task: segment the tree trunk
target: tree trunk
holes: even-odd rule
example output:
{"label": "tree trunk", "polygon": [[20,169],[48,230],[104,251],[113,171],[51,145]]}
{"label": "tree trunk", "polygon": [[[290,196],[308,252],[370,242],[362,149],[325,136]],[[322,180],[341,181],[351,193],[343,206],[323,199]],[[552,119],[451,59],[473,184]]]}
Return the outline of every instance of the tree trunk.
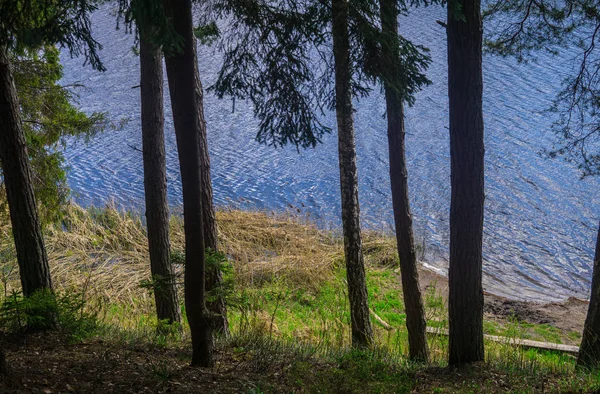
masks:
{"label": "tree trunk", "polygon": [[[399,88],[401,81],[397,81],[392,86],[388,83],[384,83],[388,126],[387,130],[388,134],[390,177],[397,244],[400,263],[403,296],[406,312],[406,323],[408,334],[410,360],[428,362],[428,347],[426,335],[426,321],[419,280],[412,225],[412,218],[409,201],[408,180],[405,152],[405,130],[403,102]],[[386,40],[382,45],[384,66],[388,70],[393,70],[393,76],[398,76],[400,71],[398,43],[398,10],[395,0],[380,0],[380,7],[382,32]]]}
{"label": "tree trunk", "polygon": [[166,0],[166,14],[172,17],[177,34],[183,38],[181,52],[170,54],[166,57],[167,71],[179,158],[183,192],[185,252],[185,303],[187,316],[191,332],[193,353],[192,358],[192,366],[213,366],[213,341],[211,317],[206,307],[205,296],[205,252],[203,230],[201,173],[197,117],[197,106],[195,92],[194,53],[194,39],[192,29],[192,0]]}
{"label": "tree trunk", "polygon": [[8,375],[9,373],[9,368],[6,359],[6,357],[4,349],[0,348],[0,375],[3,376]]}
{"label": "tree trunk", "polygon": [[[202,190],[203,230],[205,247],[210,249],[214,252],[218,252],[218,241],[216,219],[213,199],[213,195],[210,165],[210,159],[208,146],[206,124],[203,107],[203,89],[198,68],[196,44],[194,44],[195,68],[195,86],[197,105],[197,120],[199,144],[202,183],[203,187]],[[214,327],[215,331],[222,334],[226,337],[230,337],[225,300],[219,290],[223,282],[221,270],[215,266],[208,266],[206,270],[206,292],[216,291],[212,301],[207,301],[207,306],[210,312],[214,313]]]}
{"label": "tree trunk", "polygon": [[5,46],[0,45],[0,157],[10,214],[23,292],[23,296],[29,296],[38,290],[52,289],[52,285],[49,267],[31,179],[31,173],[25,138],[22,127],[19,103],[7,49]]}
{"label": "tree trunk", "polygon": [[341,192],[343,234],[351,317],[352,345],[356,347],[370,347],[373,342],[373,335],[368,306],[368,298],[363,257],[359,214],[358,183],[352,102],[350,53],[348,27],[348,5],[347,0],[332,0],[332,30],[335,67],[336,113],[338,129],[338,142]]}
{"label": "tree trunk", "polygon": [[170,323],[177,323],[181,321],[175,278],[170,259],[169,218],[169,210],[167,196],[166,157],[164,139],[163,84],[162,60],[160,48],[148,42],[143,31],[140,31],[141,108],[145,199],[151,272],[153,279],[157,316],[159,320],[166,320]]}
{"label": "tree trunk", "polygon": [[484,208],[484,129],[482,109],[482,24],[479,0],[456,0],[449,3],[447,28],[448,48],[448,71],[451,171],[450,246],[449,277],[449,365],[484,360],[483,323],[482,247]]}
{"label": "tree trunk", "polygon": [[590,368],[596,368],[600,363],[600,226],[599,226],[593,265],[592,282],[591,292],[588,310],[583,332],[581,344],[577,361],[578,366]]}

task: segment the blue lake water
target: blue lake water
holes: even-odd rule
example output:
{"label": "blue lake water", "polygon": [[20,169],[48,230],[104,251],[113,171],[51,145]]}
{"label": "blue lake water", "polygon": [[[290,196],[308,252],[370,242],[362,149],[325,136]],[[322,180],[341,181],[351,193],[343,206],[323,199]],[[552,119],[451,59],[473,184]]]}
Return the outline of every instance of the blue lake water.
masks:
{"label": "blue lake water", "polygon": [[[592,258],[598,219],[598,192],[600,185],[597,179],[580,180],[576,166],[559,160],[546,160],[539,155],[541,149],[551,147],[556,138],[550,131],[553,115],[544,112],[560,89],[561,81],[574,68],[576,52],[553,57],[541,56],[536,64],[517,64],[515,60],[488,56],[484,58],[484,106],[486,137],[486,186],[484,244],[484,290],[518,299],[557,300],[572,296],[587,298],[590,285]],[[276,149],[260,145],[254,139],[258,127],[250,105],[237,102],[233,113],[231,102],[206,94],[205,105],[216,205],[299,212],[326,228],[340,228],[339,176],[336,134],[328,135],[317,148],[299,152],[294,148]],[[109,6],[93,14],[94,34],[104,46],[101,56],[108,71],[100,73],[63,53],[64,83],[81,82],[86,88],[78,91],[80,107],[85,111],[107,111],[112,121],[128,120],[123,129],[102,133],[89,142],[70,141],[67,148],[68,180],[77,203],[102,205],[110,199],[125,207],[143,209],[143,174],[141,153],[131,147],[141,147],[139,89],[131,88],[139,84],[139,59],[132,50],[133,37],[115,29],[115,13]],[[445,10],[437,8],[415,10],[410,18],[401,19],[401,29],[411,39],[430,48],[433,61],[428,74],[433,84],[419,93],[416,105],[406,111],[408,164],[411,201],[417,238],[426,244],[425,263],[442,272],[446,271],[449,227],[450,180],[445,30],[435,23],[435,19],[445,19]],[[376,88],[371,96],[357,103],[356,126],[362,224],[366,228],[392,232],[393,228],[387,154],[387,144],[384,99]],[[170,107],[165,105],[166,114],[169,196],[173,205],[181,204],[181,188]],[[200,48],[199,65],[204,86],[212,85],[220,65],[220,55],[210,48]],[[335,127],[335,115],[326,114],[325,123]]]}

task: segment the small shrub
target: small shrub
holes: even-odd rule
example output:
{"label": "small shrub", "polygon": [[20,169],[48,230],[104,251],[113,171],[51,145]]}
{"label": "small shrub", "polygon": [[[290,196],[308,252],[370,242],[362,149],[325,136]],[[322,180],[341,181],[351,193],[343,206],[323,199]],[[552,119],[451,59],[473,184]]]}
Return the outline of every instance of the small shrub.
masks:
{"label": "small shrub", "polygon": [[213,302],[220,298],[227,300],[231,298],[234,288],[234,281],[233,266],[225,254],[221,252],[214,251],[209,248],[206,251],[206,268],[207,272],[218,272],[221,276],[221,280],[218,286],[213,287],[210,291],[207,292],[206,297],[207,302]]}
{"label": "small shrub", "polygon": [[0,325],[9,332],[18,333],[43,331],[58,328],[66,337],[68,341],[80,341],[95,333],[98,327],[97,314],[86,310],[86,304],[84,294],[69,291],[62,294],[57,294],[47,290],[39,291],[28,297],[24,297],[19,293],[15,292],[2,303],[0,319]]}
{"label": "small shrub", "polygon": [[179,265],[183,266],[185,263],[185,252],[179,249],[172,249],[170,254],[171,264],[175,265]]}
{"label": "small shrub", "polygon": [[72,291],[57,295],[58,315],[58,322],[60,330],[64,333],[70,342],[78,342],[90,337],[96,333],[99,327],[98,315],[97,311],[91,311],[86,302],[84,294],[79,293]]}
{"label": "small shrub", "polygon": [[53,293],[47,290],[43,290],[37,292],[26,298],[19,293],[15,291],[2,303],[1,318],[2,326],[10,332],[16,333],[20,333],[28,331],[42,331],[54,328],[57,322],[57,304],[56,299]]}

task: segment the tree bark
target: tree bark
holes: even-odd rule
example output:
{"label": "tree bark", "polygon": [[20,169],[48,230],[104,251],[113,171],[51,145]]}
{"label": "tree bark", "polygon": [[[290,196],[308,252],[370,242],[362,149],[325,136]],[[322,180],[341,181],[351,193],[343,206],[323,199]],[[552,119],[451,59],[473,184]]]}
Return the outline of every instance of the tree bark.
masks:
{"label": "tree bark", "polygon": [[197,116],[197,106],[195,93],[194,52],[194,40],[192,28],[192,0],[167,0],[165,9],[167,14],[171,17],[178,35],[183,38],[183,44],[180,52],[169,54],[166,58],[167,71],[180,165],[183,192],[185,252],[185,305],[192,338],[192,366],[213,366],[213,341],[211,317],[206,307],[205,292],[205,251],[203,229],[201,173]]}
{"label": "tree bark", "polygon": [[586,320],[584,326],[583,335],[577,361],[577,365],[581,367],[596,368],[600,363],[600,225],[598,231],[595,254],[593,263],[592,284],[590,299]]}
{"label": "tree bark", "polygon": [[31,179],[31,172],[25,137],[23,132],[18,98],[8,53],[5,46],[0,45],[0,157],[10,214],[23,292],[23,296],[29,296],[38,290],[52,289],[52,285],[49,267]]}
{"label": "tree bark", "polygon": [[450,246],[449,277],[449,364],[459,364],[484,360],[483,325],[482,247],[484,208],[484,129],[482,109],[482,24],[479,0],[454,0],[448,4],[447,36],[448,40],[448,71],[451,171]]}
{"label": "tree bark", "polygon": [[347,0],[332,0],[332,30],[335,73],[336,111],[338,130],[338,146],[340,173],[342,216],[343,234],[351,317],[352,345],[356,347],[370,347],[373,342],[373,334],[368,305],[368,297],[363,256],[359,214],[358,185],[351,85],[350,47],[348,29],[348,5]]}
{"label": "tree bark", "polygon": [[6,359],[6,357],[4,349],[0,348],[0,376],[4,376],[9,374],[9,368]]}
{"label": "tree bark", "polygon": [[[428,347],[426,335],[426,321],[418,275],[417,260],[415,250],[408,187],[408,178],[405,151],[405,129],[403,100],[399,89],[400,81],[397,80],[394,87],[385,81],[384,86],[386,103],[390,174],[391,187],[397,244],[400,263],[403,296],[406,312],[406,324],[408,332],[409,348],[409,356],[411,360],[428,362]],[[395,0],[380,0],[380,8],[382,32],[387,41],[382,43],[383,66],[388,70],[393,70],[393,76],[398,76],[400,71],[398,43],[398,10]]]}
{"label": "tree bark", "polygon": [[161,320],[166,320],[170,323],[177,323],[181,321],[175,277],[170,260],[169,211],[167,195],[166,158],[164,138],[163,83],[162,58],[160,48],[148,42],[145,32],[140,28],[141,112],[145,199],[151,273],[153,278],[157,317]]}
{"label": "tree bark", "polygon": [[[218,237],[215,212],[213,200],[213,193],[210,166],[210,158],[208,146],[206,123],[204,116],[203,99],[203,89],[198,68],[196,44],[194,44],[195,88],[197,104],[197,120],[199,144],[201,173],[203,187],[202,192],[203,230],[205,247],[210,249],[214,252],[218,252]],[[220,333],[226,337],[230,336],[225,299],[219,291],[223,283],[222,273],[219,267],[212,266],[208,266],[206,270],[206,292],[217,291],[213,300],[206,303],[209,310],[214,316],[214,328],[216,332]]]}

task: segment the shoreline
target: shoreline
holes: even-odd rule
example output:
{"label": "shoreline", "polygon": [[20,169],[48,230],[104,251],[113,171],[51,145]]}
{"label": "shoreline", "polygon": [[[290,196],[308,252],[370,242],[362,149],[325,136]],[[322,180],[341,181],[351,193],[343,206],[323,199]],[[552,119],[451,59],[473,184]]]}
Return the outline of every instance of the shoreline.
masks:
{"label": "shoreline", "polygon": [[[299,281],[299,285],[311,287],[316,277],[328,277],[333,266],[343,262],[342,241],[336,231],[319,229],[309,218],[286,211],[246,210],[220,207],[217,211],[220,244],[236,264],[239,272],[254,281],[288,275]],[[581,333],[587,312],[588,302],[574,297],[561,301],[546,302],[516,300],[484,290],[484,308],[485,320],[495,322],[502,328],[513,322],[554,327],[562,332],[561,340],[567,344],[578,344],[574,333]],[[136,261],[140,260],[139,282],[148,268],[145,263],[147,242],[134,221],[139,220],[141,227],[144,218],[141,210],[128,209],[108,203],[102,208],[91,206],[84,209],[73,202],[69,209],[89,222],[90,229],[99,225],[100,233],[112,234],[113,230],[120,231],[122,226],[136,237]],[[395,281],[400,291],[400,274],[397,261],[396,239],[391,235],[369,230],[363,233],[363,250],[365,254],[365,265],[372,270],[386,269],[398,276]],[[446,306],[448,295],[448,278],[436,270],[431,269],[428,264],[419,263],[419,278],[424,299],[432,290],[440,296]],[[183,249],[182,219],[174,212],[171,220],[178,232],[172,234],[172,249]],[[97,248],[88,238],[92,233],[84,226],[71,235],[79,242],[85,243],[82,253],[86,254]],[[111,235],[108,244],[114,249],[111,255],[113,259],[132,258]],[[55,228],[49,235],[57,241],[71,237],[61,228]],[[101,221],[108,219],[109,228],[102,227],[107,223],[92,224],[96,215],[105,216]],[[58,249],[58,261],[70,258]],[[83,231],[84,240],[78,236],[77,231]],[[69,247],[69,243],[57,242],[63,247]],[[125,282],[130,282],[129,276]]]}
{"label": "shoreline", "polygon": [[[570,297],[566,300],[554,302],[543,302],[515,300],[484,291],[484,317],[489,320],[501,321],[514,320],[520,323],[539,325],[548,325],[556,328],[566,333],[574,331],[582,333],[589,302],[575,297]],[[422,292],[426,293],[432,285],[443,298],[446,305],[448,297],[448,281],[446,277],[421,264],[419,268],[419,276]],[[568,344],[578,345],[578,340],[570,340]]]}
{"label": "shoreline", "polygon": [[[330,222],[322,222],[303,212],[301,208],[290,205],[287,209],[276,210],[257,207],[243,201],[237,204],[225,205],[216,205],[216,211],[231,212],[237,211],[262,214],[268,217],[291,219],[301,225],[311,226],[333,237],[342,237],[342,228]],[[504,287],[507,291],[503,291],[503,286],[494,286],[489,290],[485,289],[485,278],[487,274],[483,271],[484,281],[484,295],[516,303],[547,304],[557,304],[568,303],[571,299],[587,303],[589,302],[588,298],[583,298],[573,295],[552,296],[548,294],[552,291],[550,285],[546,285],[547,293],[543,293],[527,286],[527,296],[520,296],[513,295],[510,287]],[[145,218],[142,206],[125,206],[110,198],[103,206],[91,204],[85,204],[81,205],[72,198],[69,203],[79,206],[85,209],[102,209],[106,207],[113,208],[119,211],[130,212],[140,216],[145,224]],[[428,261],[419,261],[419,265],[447,280],[447,260],[442,263],[446,267],[438,267],[435,263]],[[363,238],[371,234],[383,238],[395,238],[394,233],[383,229],[361,228]],[[183,211],[181,204],[170,204],[169,209],[172,216],[181,216]],[[420,242],[416,242],[416,247],[420,247]]]}

